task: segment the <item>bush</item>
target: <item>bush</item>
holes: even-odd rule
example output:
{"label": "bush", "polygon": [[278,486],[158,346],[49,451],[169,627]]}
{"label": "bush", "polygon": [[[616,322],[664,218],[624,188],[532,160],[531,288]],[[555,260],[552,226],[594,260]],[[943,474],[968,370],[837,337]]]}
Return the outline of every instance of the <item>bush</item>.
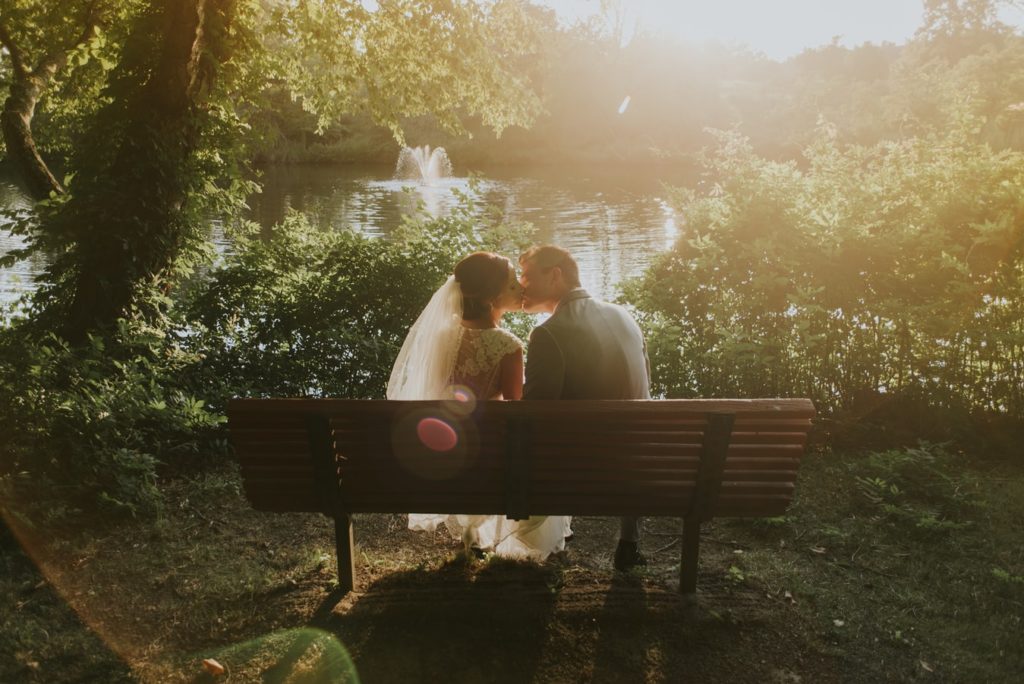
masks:
{"label": "bush", "polygon": [[963,528],[969,524],[967,520],[978,504],[980,484],[960,463],[962,459],[945,445],[921,442],[917,446],[871,453],[864,459],[852,459],[847,464],[861,499],[893,524],[928,534],[943,533]]}
{"label": "bush", "polygon": [[0,456],[0,494],[10,512],[40,523],[84,512],[111,512],[149,515],[160,509],[160,497],[155,485],[159,466],[180,464],[181,458],[226,451],[223,437],[217,429],[223,419],[205,409],[203,401],[182,391],[176,378],[193,361],[167,345],[165,335],[157,330],[143,330],[123,322],[116,341],[90,337],[86,346],[75,349],[53,335],[33,340],[16,324],[4,330],[0,342],[0,431],[7,438]]}
{"label": "bush", "polygon": [[714,396],[803,396],[813,398],[821,410],[853,409],[859,397],[912,397],[915,403],[967,414],[984,412],[1024,419],[1024,293],[1024,155],[993,151],[979,142],[975,123],[966,119],[948,133],[867,148],[839,146],[828,126],[821,127],[818,141],[805,152],[806,167],[763,160],[735,133],[719,133],[719,149],[706,158],[704,180],[698,190],[676,191],[673,202],[686,227],[676,246],[625,288],[625,299],[635,306],[647,335],[656,390],[670,397]]}

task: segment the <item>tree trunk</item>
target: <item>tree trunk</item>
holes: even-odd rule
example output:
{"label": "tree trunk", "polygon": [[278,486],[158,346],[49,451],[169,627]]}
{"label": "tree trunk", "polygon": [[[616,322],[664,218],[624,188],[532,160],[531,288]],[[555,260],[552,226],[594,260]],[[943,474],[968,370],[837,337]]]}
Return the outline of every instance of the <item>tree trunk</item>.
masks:
{"label": "tree trunk", "polygon": [[8,155],[14,162],[31,195],[37,200],[47,199],[51,193],[63,194],[64,190],[38,153],[31,128],[35,108],[46,87],[66,64],[70,50],[92,39],[96,34],[99,23],[99,3],[93,2],[88,9],[82,25],[82,32],[70,46],[58,47],[52,52],[43,56],[33,68],[29,63],[28,59],[9,32],[5,23],[0,20],[0,44],[7,50],[12,67],[9,94],[0,113],[0,126]]}
{"label": "tree trunk", "polygon": [[32,75],[15,75],[10,87],[10,93],[0,113],[0,125],[9,158],[14,162],[32,197],[37,200],[47,199],[51,193],[63,194],[63,189],[39,154],[32,135],[31,124],[35,108],[43,88],[42,80]]}
{"label": "tree trunk", "polygon": [[[97,179],[85,181],[87,187],[76,191],[64,209],[73,225],[74,278],[73,300],[63,327],[65,337],[74,342],[82,341],[88,332],[112,328],[117,319],[129,314],[141,291],[154,285],[166,285],[190,229],[183,214],[194,172],[194,155],[206,117],[201,105],[212,86],[223,52],[235,0],[153,0],[152,7],[160,15],[160,48],[153,63],[138,71],[139,64],[123,65],[128,73],[143,74],[127,108],[116,115],[126,117],[116,152],[107,167],[96,170]],[[139,31],[153,30],[144,20],[139,26]]]}

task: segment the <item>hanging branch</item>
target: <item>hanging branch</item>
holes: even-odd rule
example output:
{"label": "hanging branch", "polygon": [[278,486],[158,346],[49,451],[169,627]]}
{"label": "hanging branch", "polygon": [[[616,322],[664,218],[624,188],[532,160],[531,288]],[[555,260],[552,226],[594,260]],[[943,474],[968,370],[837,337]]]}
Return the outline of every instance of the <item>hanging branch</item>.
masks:
{"label": "hanging branch", "polygon": [[7,27],[2,17],[0,17],[0,43],[8,52],[15,74],[15,78],[23,78],[28,76],[29,72],[22,52],[11,36]]}
{"label": "hanging branch", "polygon": [[7,25],[0,19],[0,43],[6,48],[11,61],[14,76],[9,86],[9,94],[0,113],[0,125],[8,154],[15,163],[31,194],[37,199],[45,199],[53,193],[63,194],[64,190],[38,152],[31,126],[37,103],[56,74],[66,66],[71,51],[91,40],[97,33],[100,22],[100,9],[99,0],[93,0],[87,8],[81,33],[68,45],[62,46],[43,56],[33,68],[29,68],[26,56],[11,36]]}

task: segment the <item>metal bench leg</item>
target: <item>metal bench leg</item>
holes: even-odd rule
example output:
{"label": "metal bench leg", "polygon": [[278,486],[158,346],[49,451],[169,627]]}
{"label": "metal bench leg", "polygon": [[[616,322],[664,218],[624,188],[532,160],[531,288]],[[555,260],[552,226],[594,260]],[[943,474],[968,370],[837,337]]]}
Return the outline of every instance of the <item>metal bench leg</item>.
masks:
{"label": "metal bench leg", "polygon": [[327,415],[316,413],[306,416],[307,430],[314,471],[324,514],[333,518],[335,527],[337,566],[339,587],[343,595],[354,589],[355,579],[352,521],[344,506],[340,493],[340,480],[335,455],[335,448],[333,430]]}
{"label": "metal bench leg", "polygon": [[696,598],[697,573],[699,553],[700,531],[700,520],[694,516],[684,518],[683,528],[679,592],[688,597]]}
{"label": "metal bench leg", "polygon": [[352,521],[350,515],[340,514],[334,518],[335,526],[337,562],[339,587],[344,595],[354,589],[355,579],[353,536]]}
{"label": "metal bench leg", "polygon": [[680,576],[680,593],[695,603],[700,537],[700,522],[712,519],[721,485],[735,414],[708,413],[695,486],[695,491],[691,506],[684,519]]}

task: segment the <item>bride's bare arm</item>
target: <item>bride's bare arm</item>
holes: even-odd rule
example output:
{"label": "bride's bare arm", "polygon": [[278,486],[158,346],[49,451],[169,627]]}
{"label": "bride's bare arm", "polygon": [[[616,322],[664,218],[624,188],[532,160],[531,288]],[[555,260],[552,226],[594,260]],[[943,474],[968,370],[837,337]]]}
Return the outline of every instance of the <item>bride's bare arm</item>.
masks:
{"label": "bride's bare arm", "polygon": [[523,352],[521,348],[503,357],[500,363],[500,387],[502,396],[506,400],[521,400],[523,392],[524,365],[523,358]]}

